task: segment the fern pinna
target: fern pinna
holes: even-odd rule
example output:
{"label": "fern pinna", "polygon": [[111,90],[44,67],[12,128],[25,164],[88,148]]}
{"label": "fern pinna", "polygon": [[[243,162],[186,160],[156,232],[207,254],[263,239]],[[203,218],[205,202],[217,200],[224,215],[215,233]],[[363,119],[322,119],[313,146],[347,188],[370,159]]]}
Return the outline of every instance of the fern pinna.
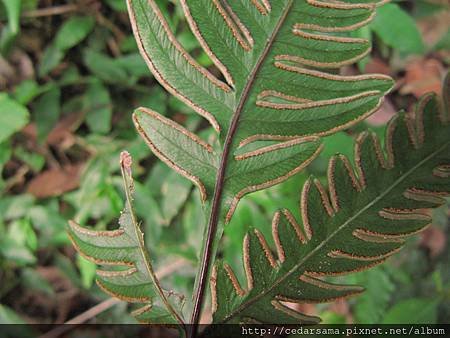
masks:
{"label": "fern pinna", "polygon": [[[376,13],[376,6],[388,1],[362,0],[327,1],[323,0],[180,0],[187,22],[201,46],[223,75],[222,81],[188,54],[177,40],[155,0],[127,0],[130,18],[141,53],[155,77],[167,90],[206,119],[216,132],[216,140],[209,143],[169,118],[147,108],[138,108],[132,117],[137,129],[156,156],[195,184],[199,189],[204,208],[206,225],[194,293],[194,302],[190,323],[198,323],[207,284],[224,227],[231,219],[240,199],[246,194],[278,184],[307,166],[321,151],[320,138],[351,126],[374,112],[392,86],[392,78],[382,75],[337,76],[339,67],[354,63],[371,51],[368,40],[351,37],[349,33],[369,23]],[[249,318],[259,321],[292,322],[291,311],[279,302],[308,295],[310,301],[330,299],[359,292],[359,288],[340,286],[333,287],[315,277],[321,273],[331,273],[330,262],[339,262],[336,272],[350,271],[378,263],[401,245],[394,232],[383,237],[377,229],[353,228],[367,213],[345,220],[369,195],[369,183],[376,193],[385,182],[375,182],[371,171],[357,179],[346,159],[336,158],[330,167],[330,201],[325,191],[315,180],[305,186],[302,209],[304,217],[303,230],[287,210],[276,214],[274,224],[279,263],[274,257],[258,232],[250,233],[245,243],[248,290],[243,290],[227,265],[219,265],[214,272],[212,281],[215,309],[214,322],[236,322]],[[71,234],[78,249],[90,258],[106,253],[108,248],[126,248],[128,244],[116,242],[108,232],[99,233],[95,240],[85,229],[71,223]],[[127,296],[134,284],[137,288],[149,281],[157,284],[151,273],[140,275],[143,279],[123,278],[122,273],[108,284],[118,296]],[[183,321],[180,313],[175,310],[161,288],[157,286],[155,295],[170,323]],[[373,152],[372,136],[367,136],[359,142],[361,164],[375,165],[377,152]],[[418,205],[429,207],[435,199],[421,193],[417,182],[416,190],[406,191],[409,197],[406,209]],[[394,182],[410,159],[391,169],[396,152],[389,147],[390,158],[379,165]],[[382,220],[403,222],[412,216],[395,204],[382,211]],[[418,127],[415,154],[420,157],[425,144],[436,146],[433,137],[423,140]],[[152,315],[151,302],[147,303],[145,322],[161,322],[160,309]],[[148,257],[131,252],[124,263],[137,262],[142,258],[151,267]],[[444,127],[441,123],[433,126],[443,139]],[[296,314],[296,322],[317,320]],[[277,291],[282,286],[288,293],[279,299]],[[353,186],[358,199],[349,191],[341,192]],[[399,150],[409,149],[403,139]],[[432,176],[419,178],[431,184]],[[352,252],[344,245],[351,239]],[[123,264],[124,260],[114,256],[113,261]],[[339,223],[348,221],[349,225],[341,228]],[[100,286],[106,288],[100,273]],[[388,140],[400,141],[395,135]],[[277,317],[272,317],[270,311],[276,311]],[[440,171],[445,175],[447,166]]]}
{"label": "fern pinna", "polygon": [[149,255],[144,243],[144,237],[132,206],[134,188],[131,169],[131,156],[126,152],[122,152],[120,162],[126,200],[125,207],[120,217],[119,222],[120,227],[116,230],[106,231],[99,231],[89,230],[71,221],[69,225],[68,233],[74,247],[87,259],[104,267],[96,271],[96,281],[100,288],[107,293],[122,300],[138,304],[140,305],[132,312],[138,321],[165,324],[182,325],[183,321],[169,298],[169,294],[162,289],[155,275]]}
{"label": "fern pinna", "polygon": [[301,226],[287,209],[275,214],[272,223],[273,238],[276,244],[277,260],[273,255],[261,233],[256,228],[248,234],[244,241],[244,264],[247,281],[247,291],[241,287],[230,267],[223,263],[216,265],[212,280],[212,287],[215,323],[257,322],[262,323],[317,323],[321,319],[304,315],[282,304],[282,302],[309,303],[325,302],[363,292],[361,287],[336,284],[324,280],[319,277],[344,274],[369,268],[381,263],[401,248],[405,238],[422,230],[431,222],[430,209],[446,203],[442,197],[450,195],[450,124],[448,110],[444,113],[439,109],[437,100],[432,94],[421,99],[414,118],[404,112],[392,119],[388,125],[384,152],[377,137],[373,133],[365,132],[358,137],[355,147],[355,166],[353,167],[345,156],[338,155],[331,159],[328,168],[328,192],[317,179],[310,178],[303,187],[300,204]]}

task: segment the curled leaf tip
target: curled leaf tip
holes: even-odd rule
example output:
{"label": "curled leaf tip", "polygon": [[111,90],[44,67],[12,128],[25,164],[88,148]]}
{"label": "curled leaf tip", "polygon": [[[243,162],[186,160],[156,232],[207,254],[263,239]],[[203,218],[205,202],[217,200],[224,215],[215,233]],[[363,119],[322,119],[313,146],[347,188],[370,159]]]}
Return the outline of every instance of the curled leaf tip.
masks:
{"label": "curled leaf tip", "polygon": [[128,151],[122,151],[120,155],[120,164],[124,170],[126,170],[127,173],[131,174],[132,157],[131,156]]}

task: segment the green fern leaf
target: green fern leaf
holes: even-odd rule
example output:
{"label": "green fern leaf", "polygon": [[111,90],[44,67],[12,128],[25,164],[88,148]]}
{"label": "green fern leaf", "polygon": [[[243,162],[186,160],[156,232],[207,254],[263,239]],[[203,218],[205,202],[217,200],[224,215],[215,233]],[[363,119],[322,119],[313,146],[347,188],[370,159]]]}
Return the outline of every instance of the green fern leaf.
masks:
{"label": "green fern leaf", "polygon": [[439,108],[439,103],[434,95],[428,95],[421,100],[413,118],[408,114],[401,113],[389,123],[385,142],[386,148],[384,153],[375,134],[366,132],[360,135],[355,145],[355,169],[351,165],[345,156],[338,155],[331,159],[328,172],[328,193],[318,180],[311,177],[304,186],[301,197],[301,227],[290,212],[285,210],[276,213],[273,219],[273,236],[278,257],[274,257],[262,234],[256,228],[246,236],[244,243],[244,264],[248,287],[243,289],[228,265],[221,263],[216,266],[211,279],[214,309],[213,319],[215,323],[257,322],[262,323],[316,323],[321,319],[302,314],[286,306],[283,301],[299,303],[306,302],[325,302],[354,295],[364,291],[360,286],[335,284],[320,278],[367,269],[383,262],[402,247],[405,238],[424,229],[431,221],[430,209],[445,203],[442,197],[450,194],[450,125],[448,107],[449,93],[448,78],[445,95],[446,108],[445,115]]}
{"label": "green fern leaf", "polygon": [[[223,75],[223,82],[191,57],[176,39],[155,0],[127,0],[131,23],[141,54],[157,80],[172,94],[207,119],[218,134],[216,145],[208,144],[178,124],[144,108],[138,109],[134,116],[135,125],[154,153],[168,165],[196,184],[200,190],[207,217],[201,259],[202,265],[197,276],[196,289],[206,281],[225,225],[230,221],[240,199],[247,194],[282,182],[309,164],[321,151],[320,137],[347,128],[370,115],[379,107],[384,96],[392,87],[392,79],[383,75],[337,76],[339,67],[354,63],[369,53],[371,44],[367,40],[348,37],[347,33],[368,24],[375,15],[375,8],[386,0],[357,1],[289,0],[180,0],[182,9],[192,31],[202,47]],[[203,295],[197,293],[194,313],[197,314]]]}
{"label": "green fern leaf", "polygon": [[[247,193],[273,185],[289,177],[307,164],[321,150],[317,136],[328,134],[347,127],[361,120],[378,108],[384,95],[392,87],[392,79],[381,75],[345,76],[336,75],[328,70],[354,62],[365,55],[370,49],[368,41],[340,36],[339,33],[353,30],[368,23],[374,15],[375,1],[337,4],[320,1],[236,1],[184,0],[180,2],[194,34],[204,49],[224,75],[226,82],[221,81],[196,62],[179,44],[154,0],[128,0],[131,21],[142,54],[154,75],[167,90],[205,117],[220,134],[221,145],[215,149],[176,123],[147,110],[139,109],[134,116],[135,125],[156,154],[170,166],[198,185],[205,201],[211,201],[215,193],[220,198],[221,220],[226,222],[230,220],[239,199]],[[303,138],[302,142],[296,141],[267,149],[268,145],[260,140],[284,141]],[[164,130],[171,137],[162,137],[156,130],[164,120]],[[259,152],[250,151],[239,156],[250,143],[253,151],[260,146]],[[270,167],[278,169],[263,177],[258,174],[266,171]],[[296,156],[301,150],[306,152],[303,156]],[[217,192],[218,185],[224,187]],[[287,150],[295,144],[294,150]]]}
{"label": "green fern leaf", "polygon": [[168,298],[168,294],[161,287],[154,273],[149,255],[144,243],[144,238],[132,207],[133,180],[131,174],[131,157],[125,151],[121,156],[121,166],[126,200],[126,204],[119,221],[120,226],[117,230],[103,231],[95,231],[82,227],[74,222],[69,222],[68,234],[73,244],[79,253],[89,260],[104,267],[97,270],[96,282],[101,289],[107,293],[122,300],[138,304],[140,306],[132,313],[138,321],[148,323],[159,323],[176,325],[183,324],[183,320]]}

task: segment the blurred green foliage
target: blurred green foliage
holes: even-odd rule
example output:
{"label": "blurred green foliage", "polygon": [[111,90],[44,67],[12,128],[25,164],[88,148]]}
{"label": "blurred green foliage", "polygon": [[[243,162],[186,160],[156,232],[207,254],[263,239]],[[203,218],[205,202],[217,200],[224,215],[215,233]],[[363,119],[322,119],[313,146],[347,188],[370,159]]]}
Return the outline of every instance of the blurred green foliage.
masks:
{"label": "blurred green foliage", "polygon": [[[106,297],[93,282],[95,266],[75,254],[64,230],[69,218],[102,230],[115,224],[123,205],[118,155],[124,148],[133,155],[136,178],[136,211],[143,223],[147,244],[152,248],[156,267],[163,267],[180,258],[187,260],[183,268],[164,279],[164,284],[180,293],[190,296],[204,222],[198,193],[188,181],[173,172],[155,158],[137,135],[131,122],[131,111],[138,106],[150,107],[197,131],[206,139],[212,135],[200,117],[165,92],[152,77],[139,53],[130,29],[124,0],[74,1],[3,0],[0,5],[0,173],[0,323],[19,323],[25,321],[52,322],[61,307],[60,292],[71,290],[78,298],[73,300],[64,320],[85,310]],[[366,286],[368,292],[357,298],[349,300],[351,318],[354,323],[446,323],[450,317],[450,252],[447,246],[436,258],[424,247],[419,250],[417,237],[398,255],[379,268],[345,277],[346,281]],[[242,277],[241,256],[242,240],[249,226],[256,226],[270,239],[270,218],[279,204],[298,213],[299,192],[303,183],[312,171],[319,178],[325,178],[327,160],[337,151],[353,158],[352,142],[359,127],[326,138],[324,153],[307,170],[276,187],[250,195],[239,207],[230,225],[226,228],[221,255]],[[375,45],[374,52],[389,62],[390,58],[450,49],[450,29],[431,49],[426,47],[416,24],[417,18],[449,9],[432,2],[422,0],[411,2],[395,2],[380,8],[378,15],[369,28],[358,32],[358,36],[371,38]],[[178,5],[173,1],[158,0],[180,42],[204,67],[212,65],[191,34]],[[98,321],[120,323],[132,321],[122,304],[108,311],[109,316],[99,316]],[[446,205],[436,212],[434,226],[449,239],[448,209]],[[344,314],[330,311],[328,305],[319,305],[317,310],[328,324],[345,321]],[[74,5],[58,15],[40,15],[43,6],[50,3],[55,7]],[[82,174],[63,175],[69,166],[79,166]],[[27,299],[39,299],[33,308],[25,305]],[[373,127],[377,133],[384,133],[384,127]],[[370,56],[359,64],[362,71]],[[52,186],[60,178],[60,185]]]}

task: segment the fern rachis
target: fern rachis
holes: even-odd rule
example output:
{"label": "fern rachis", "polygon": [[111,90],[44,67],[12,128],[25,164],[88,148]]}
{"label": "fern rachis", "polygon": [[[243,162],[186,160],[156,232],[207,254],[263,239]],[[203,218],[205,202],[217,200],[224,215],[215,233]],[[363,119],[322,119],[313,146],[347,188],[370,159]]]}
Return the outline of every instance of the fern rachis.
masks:
{"label": "fern rachis", "polygon": [[[181,5],[192,32],[226,80],[222,82],[208,70],[197,63],[180,45],[154,0],[127,0],[130,18],[141,53],[155,77],[167,90],[206,119],[217,133],[218,142],[208,143],[194,133],[170,119],[146,108],[136,109],[133,119],[137,129],[156,156],[199,187],[207,224],[205,228],[195,289],[195,299],[190,323],[198,323],[207,283],[224,227],[231,219],[240,199],[246,194],[278,184],[305,168],[321,151],[320,137],[348,128],[372,113],[380,106],[384,95],[392,87],[392,79],[382,75],[340,76],[333,69],[353,63],[366,55],[371,50],[368,41],[343,35],[367,24],[375,14],[375,7],[387,1],[349,1],[295,0],[271,1],[181,0]],[[356,174],[346,159],[337,156],[330,164],[330,197],[317,181],[308,181],[303,190],[301,210],[303,225],[299,225],[288,211],[278,212],[274,218],[274,238],[277,245],[278,260],[273,257],[261,234],[253,232],[248,236],[244,246],[248,285],[247,290],[242,289],[229,266],[220,264],[215,268],[212,281],[215,309],[214,322],[234,322],[250,318],[264,322],[290,322],[317,321],[286,308],[281,302],[291,297],[277,298],[273,292],[294,276],[293,293],[302,289],[318,302],[360,292],[359,287],[335,286],[314,277],[333,260],[341,262],[349,271],[379,263],[402,245],[397,234],[377,235],[377,231],[353,229],[354,224],[386,198],[403,180],[396,181],[382,195],[370,196],[370,188],[379,185],[373,176],[364,175],[364,163],[368,162],[394,178],[402,164],[395,162],[394,149],[420,152],[420,146],[431,140],[409,133],[418,148],[413,150],[404,140],[396,140],[387,150],[389,157],[385,162],[380,147],[367,141],[373,136],[364,136],[358,141],[359,147],[369,147],[370,151],[357,150]],[[94,259],[116,245],[112,242],[85,237],[76,248]],[[155,294],[174,322],[183,323],[182,316],[165,301],[165,292]],[[368,250],[376,256],[356,255],[353,251],[345,252],[337,243],[344,238],[351,238],[352,250]],[[131,282],[122,276],[111,286],[119,297],[132,290],[122,286]],[[387,210],[380,210],[383,219],[412,217]],[[144,321],[158,322],[159,310],[154,313],[147,306]],[[72,226],[70,231],[75,240],[82,235],[81,227]],[[444,126],[440,123],[433,126],[445,140]],[[370,200],[353,214],[353,207],[366,198]],[[253,303],[266,311],[267,318],[257,318],[259,312]],[[149,257],[130,259],[150,265]],[[328,225],[321,230],[313,225],[319,221],[314,217],[321,217],[319,223]],[[419,194],[413,189],[408,194],[419,199]],[[150,278],[158,290],[162,290],[156,279]],[[288,252],[285,241],[296,247]],[[253,278],[256,269],[260,269],[261,277]],[[352,210],[346,220],[342,210]],[[342,193],[341,183],[345,185],[348,196]],[[99,237],[108,237],[109,233],[99,233]],[[270,271],[268,279],[261,273]],[[222,308],[224,296],[228,305]],[[341,265],[338,272],[346,271]],[[445,165],[440,170],[446,174]]]}

